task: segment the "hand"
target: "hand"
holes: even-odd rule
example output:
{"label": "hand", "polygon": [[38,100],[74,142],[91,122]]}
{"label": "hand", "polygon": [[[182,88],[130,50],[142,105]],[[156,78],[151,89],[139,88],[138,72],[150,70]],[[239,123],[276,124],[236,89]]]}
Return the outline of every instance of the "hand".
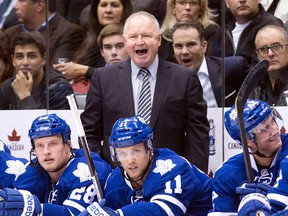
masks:
{"label": "hand", "polygon": [[82,212],[79,216],[97,216],[101,215],[106,216],[119,216],[118,212],[113,210],[110,208],[104,206],[107,200],[103,199],[99,202],[99,205],[97,202],[93,202],[92,204],[88,206],[86,210]]}
{"label": "hand", "polygon": [[42,212],[41,206],[37,196],[33,195],[28,191],[24,190],[19,190],[7,188],[5,188],[0,190],[0,215],[18,216],[21,215],[31,215],[31,216],[39,214]]}
{"label": "hand", "polygon": [[33,85],[33,78],[30,72],[27,72],[27,74],[25,74],[21,71],[20,71],[16,74],[15,78],[11,84],[12,87],[15,93],[19,98],[21,100],[31,95],[31,93]]}
{"label": "hand", "polygon": [[71,62],[59,64],[53,64],[53,68],[58,71],[62,73],[68,81],[72,80],[85,75],[86,74],[88,70],[88,66],[75,63],[71,61]]}
{"label": "hand", "polygon": [[270,203],[266,196],[260,193],[253,193],[246,195],[241,201],[238,208],[238,216],[252,216],[259,215],[266,216],[270,216],[272,212],[271,209]]}
{"label": "hand", "polygon": [[266,196],[268,192],[272,187],[270,185],[262,183],[245,183],[238,187],[236,189],[236,193],[240,195],[240,199],[241,199],[246,195],[252,193],[260,193]]}

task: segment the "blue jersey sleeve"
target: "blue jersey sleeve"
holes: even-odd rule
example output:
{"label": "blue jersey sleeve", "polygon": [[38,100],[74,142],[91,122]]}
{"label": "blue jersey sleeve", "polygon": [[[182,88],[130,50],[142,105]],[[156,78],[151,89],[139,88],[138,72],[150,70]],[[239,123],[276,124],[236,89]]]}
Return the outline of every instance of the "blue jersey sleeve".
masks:
{"label": "blue jersey sleeve", "polygon": [[271,204],[273,211],[276,212],[280,210],[283,210],[288,204],[288,190],[287,192],[288,184],[288,155],[281,163],[278,177],[275,184],[272,189],[267,195],[268,198]]}

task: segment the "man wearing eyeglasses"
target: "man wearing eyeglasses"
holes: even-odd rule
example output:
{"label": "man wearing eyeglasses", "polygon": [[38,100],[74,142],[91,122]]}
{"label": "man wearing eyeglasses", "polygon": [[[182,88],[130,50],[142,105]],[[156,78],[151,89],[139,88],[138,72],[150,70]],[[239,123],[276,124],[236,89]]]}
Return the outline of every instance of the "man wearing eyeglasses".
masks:
{"label": "man wearing eyeglasses", "polygon": [[257,34],[255,39],[255,43],[257,54],[259,60],[266,59],[269,61],[270,65],[267,72],[258,84],[253,90],[251,97],[264,101],[271,105],[280,106],[286,106],[287,104],[285,94],[284,92],[288,89],[288,33],[281,27],[274,25],[268,25],[259,30]]}

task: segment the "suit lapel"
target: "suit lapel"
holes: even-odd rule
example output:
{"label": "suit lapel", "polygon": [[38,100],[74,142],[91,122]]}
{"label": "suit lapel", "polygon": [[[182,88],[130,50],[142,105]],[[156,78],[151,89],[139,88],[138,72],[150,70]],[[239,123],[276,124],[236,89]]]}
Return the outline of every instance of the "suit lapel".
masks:
{"label": "suit lapel", "polygon": [[165,97],[169,82],[171,75],[171,69],[169,65],[165,64],[165,62],[164,61],[160,59],[159,62],[159,64],[157,72],[157,77],[155,89],[154,93],[154,97],[153,101],[151,117],[150,122],[150,126],[153,128],[155,124]]}
{"label": "suit lapel", "polygon": [[132,83],[131,76],[131,64],[129,59],[128,61],[122,64],[119,64],[119,68],[118,72],[116,72],[121,88],[122,89],[118,89],[121,90],[122,98],[117,98],[117,100],[123,99],[125,102],[127,106],[127,111],[128,109],[129,116],[134,116],[135,114],[134,102],[133,95]]}

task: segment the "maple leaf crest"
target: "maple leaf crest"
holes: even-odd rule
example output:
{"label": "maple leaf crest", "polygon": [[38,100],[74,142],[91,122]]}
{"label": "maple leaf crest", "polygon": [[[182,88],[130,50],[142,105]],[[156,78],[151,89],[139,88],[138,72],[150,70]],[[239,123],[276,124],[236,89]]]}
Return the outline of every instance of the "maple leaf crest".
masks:
{"label": "maple leaf crest", "polygon": [[26,169],[24,163],[18,160],[8,160],[7,159],[6,164],[8,168],[4,171],[8,174],[14,174],[15,176],[15,181],[18,177],[18,176],[24,173],[25,173]]}
{"label": "maple leaf crest", "polygon": [[91,180],[91,177],[89,171],[88,165],[82,162],[79,162],[77,166],[77,169],[73,171],[73,174],[77,177],[79,177],[80,182],[85,182],[83,181]]}
{"label": "maple leaf crest", "polygon": [[161,176],[170,171],[177,165],[175,163],[174,165],[171,159],[166,159],[168,160],[157,160],[156,162],[156,166],[153,171],[155,173],[160,173]]}

